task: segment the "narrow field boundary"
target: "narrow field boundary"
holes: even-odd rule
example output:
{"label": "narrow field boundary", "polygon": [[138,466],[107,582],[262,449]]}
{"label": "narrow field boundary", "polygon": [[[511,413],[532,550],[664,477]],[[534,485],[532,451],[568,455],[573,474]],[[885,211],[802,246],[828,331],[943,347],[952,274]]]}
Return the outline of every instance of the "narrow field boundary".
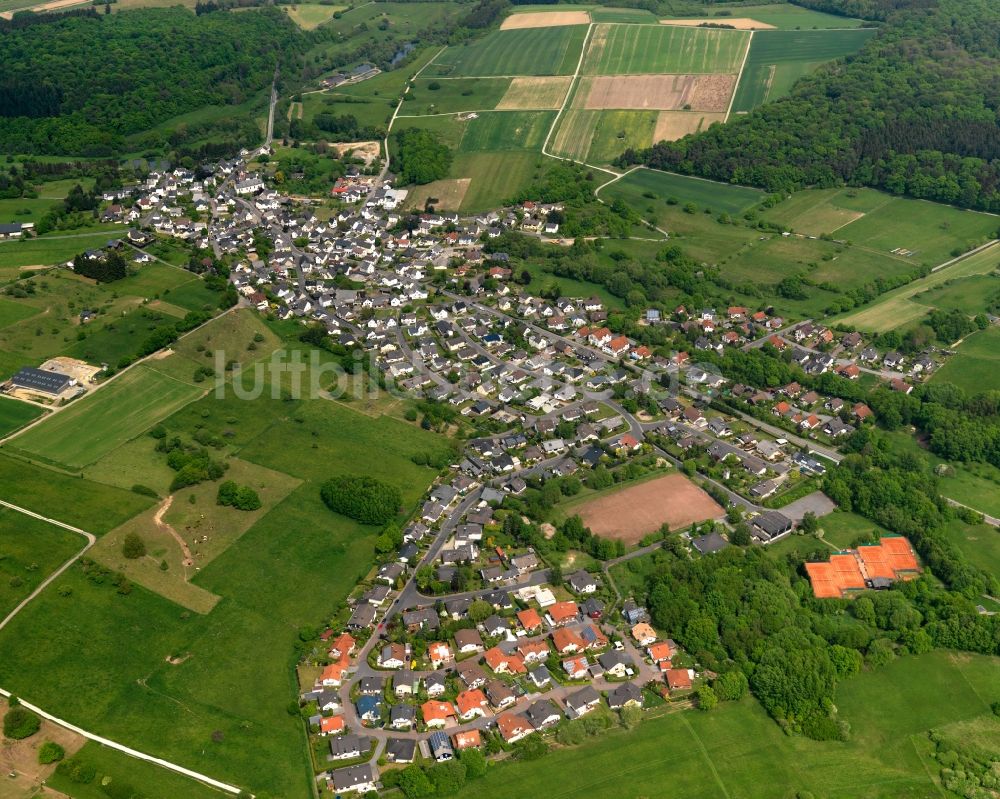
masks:
{"label": "narrow field boundary", "polygon": [[746,47],[743,58],[730,99],[729,105],[726,112],[724,123],[728,122],[737,93],[740,85],[747,61],[755,31],[751,30],[748,38]]}

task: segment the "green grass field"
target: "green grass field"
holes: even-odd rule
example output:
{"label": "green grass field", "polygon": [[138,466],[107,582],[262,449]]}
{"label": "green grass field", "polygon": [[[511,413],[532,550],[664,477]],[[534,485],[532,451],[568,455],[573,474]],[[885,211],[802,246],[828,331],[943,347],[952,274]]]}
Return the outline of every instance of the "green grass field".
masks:
{"label": "green grass field", "polygon": [[[455,4],[448,2],[432,2],[422,3],[418,6],[412,3],[402,2],[380,2],[376,3],[360,3],[353,9],[342,14],[340,19],[333,20],[325,27],[344,39],[358,36],[371,35],[380,23],[385,22],[393,33],[405,37],[411,37],[444,18],[459,13]],[[332,50],[337,50],[343,47],[342,41],[335,38],[332,43],[325,46]]]}
{"label": "green grass field", "polygon": [[115,237],[114,232],[104,231],[97,231],[92,233],[78,234],[68,238],[57,238],[55,233],[51,238],[28,239],[21,241],[16,240],[0,242],[0,269],[43,265],[48,266],[66,262],[85,249],[100,246],[109,239]]}
{"label": "green grass field", "polygon": [[986,313],[1000,294],[1000,276],[995,273],[988,275],[975,275],[955,280],[930,289],[915,296],[912,301],[934,308],[945,310],[957,310],[969,315]]}
{"label": "green grass field", "polygon": [[480,211],[495,208],[512,199],[522,190],[530,186],[534,178],[541,170],[545,159],[540,153],[525,151],[459,153],[454,160],[451,172],[452,177],[469,177],[470,184],[460,208],[464,212]]}
{"label": "green grass field", "polygon": [[1000,530],[988,524],[968,525],[956,520],[950,523],[948,529],[950,539],[972,564],[981,568],[993,574],[1000,572]]}
{"label": "green grass field", "polygon": [[584,59],[581,74],[587,75],[732,73],[737,73],[743,59],[750,33],[741,31],[654,25],[602,24],[594,26]]}
{"label": "green grass field", "polygon": [[2,499],[98,535],[108,532],[151,505],[151,499],[126,490],[71,476],[42,467],[0,452],[0,485],[3,489]]}
{"label": "green grass field", "polygon": [[853,513],[840,510],[835,511],[821,518],[820,525],[824,533],[824,540],[840,549],[849,549],[855,540],[874,531],[886,532],[883,528],[866,518]]}
{"label": "green grass field", "polygon": [[495,152],[513,150],[525,150],[540,151],[546,135],[555,117],[554,112],[508,111],[496,111],[483,114],[468,122],[459,147],[459,153]]}
{"label": "green grass field", "polygon": [[586,299],[596,295],[610,309],[621,309],[624,305],[623,300],[610,294],[604,286],[586,281],[581,281],[552,274],[544,269],[545,262],[526,261],[521,268],[531,274],[532,278],[529,288],[531,292],[538,294],[544,289],[554,286],[558,286],[560,296],[565,296]]}
{"label": "green grass field", "polygon": [[733,113],[748,112],[762,104],[786,95],[799,78],[812,72],[822,64],[856,52],[875,34],[874,28],[850,30],[823,30],[813,31],[767,30],[754,32],[743,73],[736,91],[732,109]]}
{"label": "green grass field", "polygon": [[82,536],[7,508],[0,508],[0,618],[4,617],[59,566],[82,549],[86,541]]}
{"label": "green grass field", "polygon": [[602,198],[606,200],[619,197],[639,207],[650,201],[676,199],[680,205],[693,202],[700,209],[709,208],[715,213],[728,213],[732,215],[740,215],[764,199],[764,192],[752,188],[724,184],[676,174],[640,168],[630,173],[601,192]]}
{"label": "green grass field", "polygon": [[33,316],[38,313],[38,309],[22,303],[4,298],[0,298],[0,328],[6,327],[13,324]]}
{"label": "green grass field", "polygon": [[82,398],[16,439],[11,445],[32,456],[73,469],[80,469],[96,461],[106,453],[143,432],[176,410],[198,397],[203,390],[195,386],[166,376],[143,364],[135,367],[92,395]]}
{"label": "green grass field", "polygon": [[[140,586],[124,597],[108,582],[96,584],[74,567],[0,634],[0,684],[74,722],[227,781],[276,796],[306,796],[311,775],[302,723],[285,712],[296,691],[293,667],[299,627],[321,623],[370,567],[375,528],[363,526],[329,511],[319,498],[318,483],[335,474],[356,473],[360,463],[367,473],[400,486],[406,508],[414,506],[435,472],[413,463],[412,456],[441,448],[443,440],[412,425],[386,417],[372,418],[325,399],[303,401],[218,399],[213,395],[190,405],[163,422],[169,431],[190,434],[198,427],[220,436],[239,457],[306,481],[198,573],[192,583],[223,598],[208,615],[193,614]],[[167,661],[172,655],[185,658],[175,666]],[[58,623],[60,636],[46,633]]]}
{"label": "green grass field", "polygon": [[[658,21],[657,17],[650,11],[643,9],[599,7],[590,10],[591,20],[596,23],[617,23],[650,24]],[[560,8],[564,7],[560,3]]]}
{"label": "green grass field", "polygon": [[610,164],[628,148],[640,149],[650,146],[653,142],[653,136],[656,126],[658,113],[643,111],[600,111],[598,115],[598,119],[591,138],[587,159],[589,163],[602,164]]}
{"label": "green grass field", "polygon": [[925,201],[895,198],[837,231],[837,237],[877,249],[890,252],[898,248],[911,252],[908,257],[917,262],[935,266],[995,237],[1000,227],[1000,220],[995,216]]}
{"label": "green grass field", "polygon": [[470,43],[452,46],[436,58],[423,74],[428,77],[440,76],[465,77],[532,75],[570,75],[575,70],[587,30],[585,25],[496,31]]}
{"label": "green grass field", "polygon": [[881,332],[898,328],[910,323],[926,315],[928,307],[912,298],[947,282],[972,276],[990,274],[1000,266],[1000,245],[994,245],[977,253],[901,287],[881,295],[875,302],[860,310],[855,310],[836,318],[836,321],[861,330]]}
{"label": "green grass field", "polygon": [[14,399],[4,397],[0,399],[0,436],[5,436],[22,427],[42,415],[45,411],[40,407]]}
{"label": "green grass field", "polygon": [[456,153],[447,179],[469,179],[469,184],[461,202],[460,211],[467,212],[484,210],[502,205],[531,184],[546,161],[539,151],[556,112],[493,111],[472,120],[459,120],[456,116],[403,118],[396,121],[393,132],[413,127],[431,131]]}
{"label": "green grass field", "polygon": [[1000,660],[941,651],[898,660],[881,670],[862,674],[838,687],[837,704],[842,718],[851,723],[852,737],[847,743],[817,742],[784,734],[753,700],[721,705],[709,713],[680,711],[645,721],[634,731],[613,730],[582,746],[555,751],[538,760],[504,763],[490,769],[484,781],[473,783],[457,795],[462,799],[483,796],[516,796],[540,790],[553,799],[563,799],[584,794],[595,799],[638,799],[663,795],[667,785],[670,794],[693,799],[790,799],[805,792],[826,799],[940,799],[943,795],[921,755],[929,728],[983,717],[1000,687]]}
{"label": "green grass field", "polygon": [[1000,389],[1000,329],[991,327],[967,337],[958,348],[957,354],[948,359],[931,380],[938,382],[950,382],[964,389],[971,394],[986,391]]}
{"label": "green grass field", "polygon": [[229,795],[171,771],[131,757],[93,742],[88,742],[73,756],[74,760],[91,766],[98,772],[93,782],[86,784],[76,783],[57,772],[48,778],[46,783],[50,788],[75,799],[108,799],[103,787],[131,786],[141,788],[142,796],[148,799],[223,799]]}
{"label": "green grass field", "polygon": [[[419,78],[408,94],[401,110],[401,115],[452,113],[493,109],[499,103],[511,82],[510,78],[477,78],[445,80],[439,80]],[[440,88],[431,90],[430,85],[436,85]]]}

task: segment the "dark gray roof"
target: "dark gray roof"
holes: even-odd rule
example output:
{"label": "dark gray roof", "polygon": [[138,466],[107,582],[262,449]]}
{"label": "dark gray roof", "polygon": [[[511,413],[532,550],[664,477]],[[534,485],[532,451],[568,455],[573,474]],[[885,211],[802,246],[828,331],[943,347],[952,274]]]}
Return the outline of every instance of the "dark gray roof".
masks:
{"label": "dark gray roof", "polygon": [[59,394],[70,384],[71,378],[61,373],[29,367],[23,367],[11,378],[15,386],[53,394]]}

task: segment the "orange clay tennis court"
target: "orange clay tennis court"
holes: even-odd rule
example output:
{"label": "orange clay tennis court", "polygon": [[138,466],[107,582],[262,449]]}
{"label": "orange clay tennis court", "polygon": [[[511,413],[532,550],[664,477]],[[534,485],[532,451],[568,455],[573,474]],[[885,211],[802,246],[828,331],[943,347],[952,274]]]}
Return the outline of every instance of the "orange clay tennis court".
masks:
{"label": "orange clay tennis court", "polygon": [[908,579],[918,574],[920,568],[910,542],[905,537],[894,536],[882,538],[878,545],[862,546],[855,551],[831,556],[829,562],[817,562],[804,564],[816,598],[840,598],[854,591],[864,590],[870,580],[880,579],[887,580]]}
{"label": "orange clay tennis court", "polygon": [[725,512],[707,493],[680,474],[670,474],[594,499],[574,509],[594,534],[623,541],[629,544],[636,543],[647,534],[658,530],[663,523],[667,523],[671,530],[678,530],[693,523],[720,517]]}

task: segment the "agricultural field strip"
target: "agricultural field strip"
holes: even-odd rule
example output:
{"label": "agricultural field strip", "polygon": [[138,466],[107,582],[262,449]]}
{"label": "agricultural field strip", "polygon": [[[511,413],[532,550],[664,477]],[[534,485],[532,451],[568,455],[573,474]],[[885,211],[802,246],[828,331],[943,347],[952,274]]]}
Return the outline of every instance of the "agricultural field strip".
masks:
{"label": "agricultural field strip", "polygon": [[737,75],[729,101],[724,122],[727,122],[730,116],[740,82],[747,62],[755,31],[751,30],[747,42],[739,72]]}
{"label": "agricultural field strip", "polygon": [[[579,83],[581,70],[596,22],[589,25],[582,45],[577,65],[573,74],[571,83],[560,108],[555,116],[544,141],[541,150],[542,154],[560,160],[573,160],[563,158],[552,153],[547,150],[550,140],[560,121]],[[612,175],[620,176],[620,174],[612,170],[586,163],[587,166]]]}

